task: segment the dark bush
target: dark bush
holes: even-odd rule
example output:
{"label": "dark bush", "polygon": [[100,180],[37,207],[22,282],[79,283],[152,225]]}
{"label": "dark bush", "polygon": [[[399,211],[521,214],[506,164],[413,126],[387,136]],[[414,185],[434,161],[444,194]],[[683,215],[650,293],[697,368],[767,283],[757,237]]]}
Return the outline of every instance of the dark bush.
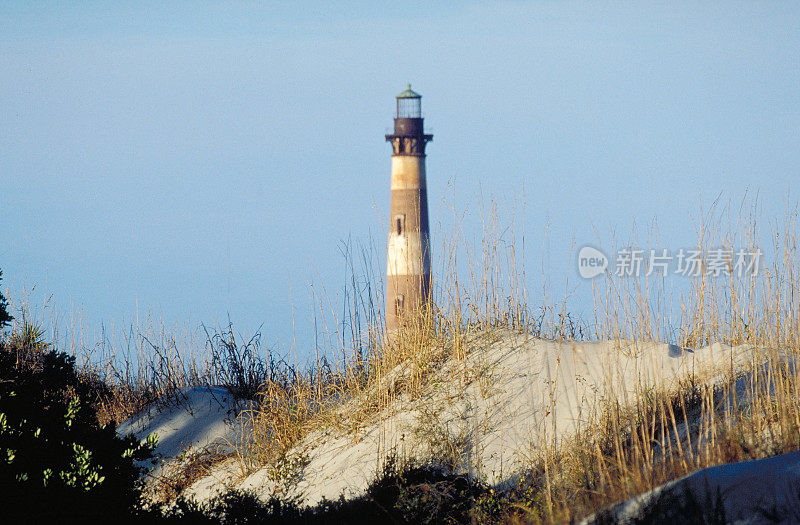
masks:
{"label": "dark bush", "polygon": [[[8,307],[6,299],[0,291],[0,330],[7,326],[13,318],[8,311]],[[2,272],[0,269],[0,283],[2,280]]]}
{"label": "dark bush", "polygon": [[121,438],[116,435],[115,424],[100,426],[92,400],[96,395],[96,386],[75,372],[74,357],[53,350],[43,341],[41,329],[28,324],[0,343],[0,509],[7,522],[56,522],[107,519],[123,520],[135,514],[140,503],[142,470],[136,463],[150,458],[153,443],[142,445],[132,436]]}
{"label": "dark bush", "polygon": [[324,500],[313,508],[299,508],[295,502],[272,498],[264,503],[251,493],[234,490],[221,495],[207,503],[198,503],[181,498],[173,506],[161,506],[162,515],[154,511],[154,516],[162,517],[169,522],[188,523],[214,523],[237,524],[263,523],[276,525],[301,524],[309,525],[393,523],[402,524],[468,524],[474,521],[473,511],[477,498],[489,492],[486,486],[465,476],[453,474],[434,466],[418,466],[399,472],[391,461],[381,477],[370,485],[365,495],[348,501],[342,497],[335,501]]}

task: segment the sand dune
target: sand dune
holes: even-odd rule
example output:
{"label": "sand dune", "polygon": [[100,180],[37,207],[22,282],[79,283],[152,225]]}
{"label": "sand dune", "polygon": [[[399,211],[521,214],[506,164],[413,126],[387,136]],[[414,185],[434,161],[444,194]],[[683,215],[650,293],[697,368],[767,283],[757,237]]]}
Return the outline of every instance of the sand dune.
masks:
{"label": "sand dune", "polygon": [[[695,351],[664,344],[621,341],[599,342],[553,342],[509,331],[484,333],[471,341],[465,360],[447,360],[430,378],[420,397],[397,396],[395,403],[354,432],[331,427],[318,429],[305,437],[288,455],[292,466],[279,473],[267,466],[243,476],[235,458],[224,462],[190,488],[190,494],[201,500],[229,487],[251,489],[264,498],[274,494],[293,496],[309,506],[326,499],[359,495],[375,477],[390,454],[402,459],[455,456],[459,467],[497,485],[511,480],[548,443],[569,437],[588,425],[610,402],[632,403],[636,388],[675,388],[681,380],[717,381],[733,370],[741,370],[758,352],[749,346],[732,347],[716,344]],[[155,430],[160,436],[159,454],[168,459],[180,453],[181,447],[191,446],[196,449],[214,442],[233,443],[242,426],[232,417],[234,402],[222,389],[187,391],[188,404],[159,412],[147,420],[140,416],[126,428],[138,429],[140,436]],[[383,380],[387,389],[410,372],[409,365],[401,365]],[[342,418],[346,417],[347,407],[342,408]]]}

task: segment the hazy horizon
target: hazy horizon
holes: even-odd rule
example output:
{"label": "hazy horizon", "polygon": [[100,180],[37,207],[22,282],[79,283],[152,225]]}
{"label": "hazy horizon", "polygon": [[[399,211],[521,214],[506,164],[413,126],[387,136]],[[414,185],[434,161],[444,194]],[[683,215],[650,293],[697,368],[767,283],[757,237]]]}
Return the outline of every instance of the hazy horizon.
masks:
{"label": "hazy horizon", "polygon": [[395,97],[409,82],[421,95],[427,128],[435,135],[426,160],[436,270],[442,236],[454,230],[454,208],[467,238],[481,239],[481,207],[493,198],[525,237],[526,286],[532,303],[540,302],[543,275],[558,299],[569,293],[579,316],[590,312],[591,282],[578,278],[575,248],[627,238],[635,220],[640,232],[657,221],[662,245],[677,250],[695,242],[695,219],[716,200],[737,204],[747,193],[760,203],[765,228],[796,204],[792,184],[800,166],[800,26],[800,5],[735,2],[703,4],[532,2],[469,3],[460,8],[437,2],[310,4],[306,7],[205,2],[181,6],[151,2],[117,7],[100,2],[55,8],[10,1],[0,7],[0,260],[2,287],[17,302],[29,290],[32,307],[49,300],[66,319],[77,314],[91,333],[101,325],[122,327],[149,314],[169,325],[225,324],[228,316],[245,336],[261,326],[267,344],[308,354],[313,348],[315,298],[326,293],[336,306],[348,275],[341,245],[368,245],[382,263],[388,225],[390,148],[382,136],[392,124]]}

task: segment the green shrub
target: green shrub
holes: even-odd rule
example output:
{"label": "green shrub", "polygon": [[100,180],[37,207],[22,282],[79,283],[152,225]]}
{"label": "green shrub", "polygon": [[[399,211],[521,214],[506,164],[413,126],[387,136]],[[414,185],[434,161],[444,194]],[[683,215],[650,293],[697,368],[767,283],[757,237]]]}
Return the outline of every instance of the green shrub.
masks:
{"label": "green shrub", "polygon": [[[8,307],[6,299],[0,291],[0,330],[7,326],[13,318],[8,311]],[[0,283],[2,280],[2,272],[0,269]]]}
{"label": "green shrub", "polygon": [[140,504],[142,469],[136,464],[151,457],[154,439],[142,444],[132,436],[118,438],[114,424],[100,426],[92,400],[96,393],[96,385],[83,379],[75,370],[74,357],[50,349],[43,339],[41,328],[27,324],[0,344],[0,508],[4,517],[15,517],[17,521],[50,522],[107,518],[124,519],[134,515]]}

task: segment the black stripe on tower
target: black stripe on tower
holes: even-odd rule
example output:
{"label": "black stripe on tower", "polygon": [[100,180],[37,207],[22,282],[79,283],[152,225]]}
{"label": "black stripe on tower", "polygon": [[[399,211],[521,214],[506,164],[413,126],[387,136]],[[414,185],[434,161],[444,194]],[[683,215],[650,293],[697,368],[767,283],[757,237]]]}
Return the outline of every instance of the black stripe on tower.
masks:
{"label": "black stripe on tower", "polygon": [[424,134],[424,129],[423,118],[411,118],[399,117],[394,119],[395,129],[394,134],[385,135],[386,141],[391,142],[393,149],[393,155],[425,156],[425,145],[433,139],[433,134]]}

